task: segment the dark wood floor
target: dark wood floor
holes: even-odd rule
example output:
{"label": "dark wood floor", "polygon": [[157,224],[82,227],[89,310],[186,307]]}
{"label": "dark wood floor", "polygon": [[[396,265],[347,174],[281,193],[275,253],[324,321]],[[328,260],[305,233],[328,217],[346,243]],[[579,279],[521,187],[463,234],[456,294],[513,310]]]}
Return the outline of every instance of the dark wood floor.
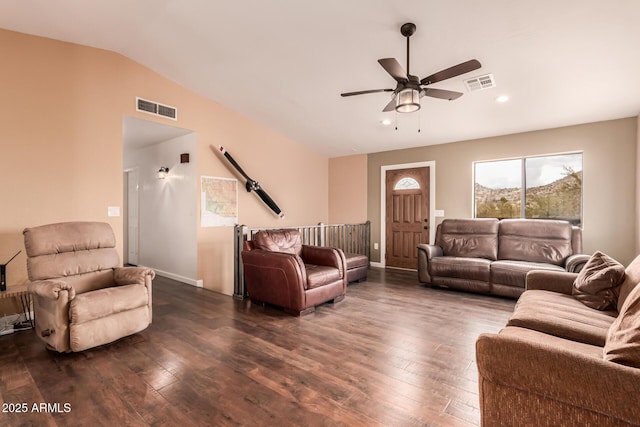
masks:
{"label": "dark wood floor", "polygon": [[[421,287],[414,272],[372,269],[367,282],[350,285],[344,302],[320,306],[315,313],[298,319],[271,307],[262,307],[159,277],[154,282],[154,323],[145,331],[112,344],[77,354],[58,354],[46,350],[31,330],[0,337],[0,426],[37,425],[67,426],[82,425],[121,426],[125,425],[190,426],[198,425],[295,426],[466,426],[478,424],[477,372],[474,361],[474,343],[479,333],[499,331],[515,306],[513,300]],[[27,413],[16,413],[14,404],[27,403]]]}

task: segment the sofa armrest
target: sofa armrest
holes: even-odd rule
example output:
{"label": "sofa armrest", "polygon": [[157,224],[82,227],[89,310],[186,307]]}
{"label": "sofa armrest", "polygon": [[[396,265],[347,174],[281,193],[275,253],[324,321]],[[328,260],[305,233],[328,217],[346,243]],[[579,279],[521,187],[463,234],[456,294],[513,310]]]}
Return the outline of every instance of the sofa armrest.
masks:
{"label": "sofa armrest", "polygon": [[578,274],[558,271],[536,270],[527,272],[525,288],[527,290],[545,290],[570,295],[572,294],[573,283]]}
{"label": "sofa armrest", "polygon": [[74,299],[76,294],[74,287],[70,284],[62,280],[50,279],[48,280],[38,280],[29,282],[27,288],[29,293],[52,300],[59,300],[61,292],[66,292],[68,301]]}
{"label": "sofa armrest", "polygon": [[436,257],[443,256],[443,251],[441,247],[436,245],[424,244],[417,244],[418,256],[418,278],[420,282],[425,283],[431,283],[432,279],[430,273],[430,260]]}
{"label": "sofa armrest", "polygon": [[333,267],[340,269],[340,277],[346,277],[346,259],[341,249],[328,247],[322,247],[306,245],[302,245],[301,257],[304,263]]}
{"label": "sofa armrest", "polygon": [[579,273],[590,258],[590,256],[585,254],[575,254],[568,257],[565,264],[565,268],[567,272]]}
{"label": "sofa armrest", "polygon": [[[479,377],[481,411],[484,425],[498,425],[499,420],[489,418],[502,411],[515,411],[522,422],[529,416],[539,417],[545,415],[548,421],[555,419],[559,423],[561,419],[568,425],[580,425],[579,419],[617,420],[632,425],[640,425],[640,412],[635,404],[631,404],[631,396],[640,396],[640,369],[625,366],[580,352],[575,349],[563,347],[563,340],[535,340],[517,336],[481,334],[476,343],[476,358]],[[535,424],[535,420],[527,419],[528,423]]]}

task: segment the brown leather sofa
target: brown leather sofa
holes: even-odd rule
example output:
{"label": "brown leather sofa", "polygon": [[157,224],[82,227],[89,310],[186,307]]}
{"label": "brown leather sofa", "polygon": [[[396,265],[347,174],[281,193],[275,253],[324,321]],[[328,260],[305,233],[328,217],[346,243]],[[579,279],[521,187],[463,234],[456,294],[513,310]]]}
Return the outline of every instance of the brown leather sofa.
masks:
{"label": "brown leather sofa", "polygon": [[251,240],[245,241],[242,256],[245,284],[249,298],[254,302],[267,303],[284,308],[285,312],[296,315],[303,315],[315,311],[315,306],[329,301],[338,302],[345,298],[347,283],[347,267],[343,250],[333,248],[302,245],[299,231],[291,229],[282,230],[265,230],[257,232]]}
{"label": "brown leather sofa", "polygon": [[587,306],[574,297],[573,286],[577,274],[549,271],[531,271],[527,277],[526,290],[518,301],[507,326],[497,334],[481,334],[476,343],[476,360],[479,377],[479,398],[482,426],[640,426],[640,307],[640,255],[625,270],[623,282],[617,291],[617,306],[604,312]]}
{"label": "brown leather sofa", "polygon": [[136,267],[121,268],[114,232],[109,224],[98,222],[67,222],[27,228],[23,231],[27,257],[27,267],[29,279],[28,290],[32,294],[37,335],[49,349],[61,352],[80,351],[108,343],[143,330],[152,322],[152,281],[156,273],[148,268]]}
{"label": "brown leather sofa", "polygon": [[565,221],[526,219],[445,219],[437,228],[434,245],[422,244],[418,245],[418,278],[421,283],[475,292],[493,294],[517,298],[524,292],[526,275],[528,271],[536,269],[577,272],[590,256],[582,254],[582,238],[581,229]]}

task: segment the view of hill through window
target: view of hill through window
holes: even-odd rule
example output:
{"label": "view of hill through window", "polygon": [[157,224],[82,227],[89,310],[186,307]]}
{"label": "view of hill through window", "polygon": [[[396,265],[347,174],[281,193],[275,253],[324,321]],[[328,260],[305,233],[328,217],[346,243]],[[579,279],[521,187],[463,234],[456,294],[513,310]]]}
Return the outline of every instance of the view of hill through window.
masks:
{"label": "view of hill through window", "polygon": [[568,220],[575,225],[581,225],[582,211],[582,153],[574,153],[561,155],[541,156],[484,162],[475,162],[474,167],[474,202],[475,218],[535,218]]}

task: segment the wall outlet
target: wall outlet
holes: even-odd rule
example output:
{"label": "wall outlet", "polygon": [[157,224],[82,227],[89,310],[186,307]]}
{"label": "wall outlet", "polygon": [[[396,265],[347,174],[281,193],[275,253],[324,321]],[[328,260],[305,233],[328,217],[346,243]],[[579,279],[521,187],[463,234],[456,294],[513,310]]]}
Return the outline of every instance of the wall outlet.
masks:
{"label": "wall outlet", "polygon": [[108,209],[108,216],[111,217],[119,217],[120,215],[120,207],[116,206],[109,206]]}
{"label": "wall outlet", "polygon": [[374,243],[374,250],[379,250],[379,245],[376,241],[376,243]]}

